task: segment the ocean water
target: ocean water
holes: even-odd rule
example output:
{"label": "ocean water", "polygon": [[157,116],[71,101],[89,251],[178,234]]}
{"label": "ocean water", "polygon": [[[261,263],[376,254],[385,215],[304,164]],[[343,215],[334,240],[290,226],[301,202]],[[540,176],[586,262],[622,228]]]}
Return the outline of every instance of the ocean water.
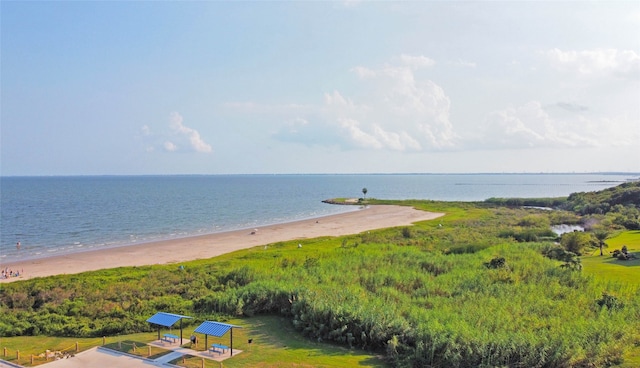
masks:
{"label": "ocean water", "polygon": [[[367,196],[382,199],[425,199],[455,201],[478,201],[493,197],[561,197],[576,192],[596,191],[617,185],[625,181],[638,179],[638,174],[424,174],[368,175],[224,175],[202,176],[92,176],[70,177],[0,177],[0,262],[9,262],[114,246],[122,246],[160,240],[257,227],[357,210],[357,207],[324,204],[321,200],[338,197],[363,197],[362,188],[368,188]],[[19,251],[16,246],[18,240],[22,243]]]}

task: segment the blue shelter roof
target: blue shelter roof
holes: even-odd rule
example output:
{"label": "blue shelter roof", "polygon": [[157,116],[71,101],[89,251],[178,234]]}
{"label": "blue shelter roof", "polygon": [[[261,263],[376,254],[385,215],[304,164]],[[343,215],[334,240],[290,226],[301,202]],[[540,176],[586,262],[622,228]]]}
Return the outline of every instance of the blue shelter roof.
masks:
{"label": "blue shelter roof", "polygon": [[224,323],[219,322],[205,321],[193,331],[195,332],[213,336],[221,337],[232,328],[243,328],[240,326],[232,325]]}
{"label": "blue shelter roof", "polygon": [[183,318],[187,318],[191,319],[192,317],[187,316],[168,313],[162,312],[158,312],[147,320],[147,322],[167,327],[170,327],[178,321]]}

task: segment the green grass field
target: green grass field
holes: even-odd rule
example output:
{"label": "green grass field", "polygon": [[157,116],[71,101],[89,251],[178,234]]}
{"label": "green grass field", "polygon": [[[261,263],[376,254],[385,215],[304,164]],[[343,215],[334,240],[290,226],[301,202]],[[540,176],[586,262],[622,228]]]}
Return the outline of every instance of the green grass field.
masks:
{"label": "green grass field", "polygon": [[[599,251],[597,250],[588,255],[582,257],[583,272],[592,275],[602,282],[621,282],[636,285],[640,284],[640,231],[626,231],[612,238],[606,240],[607,248],[604,256],[599,256]],[[617,367],[627,368],[640,367],[640,346],[636,346],[630,353],[625,356],[625,363]],[[610,256],[610,252],[616,249],[620,249],[624,245],[628,246],[628,251],[637,255],[638,259],[625,261],[618,260]],[[640,336],[637,341],[640,345]]]}
{"label": "green grass field", "polygon": [[[256,317],[232,320],[226,322],[244,327],[240,329],[234,329],[233,344],[234,350],[242,350],[240,354],[224,362],[225,367],[378,367],[386,367],[385,363],[376,356],[368,352],[356,349],[350,349],[332,344],[316,342],[304,337],[294,330],[290,320],[276,316],[256,316]],[[36,356],[33,366],[48,362],[41,356],[45,350],[75,352],[76,342],[81,352],[102,344],[102,338],[93,338],[87,339],[38,336],[25,336],[21,337],[1,338],[0,346],[7,349],[8,355],[4,360],[26,366],[31,366],[30,358],[32,354]],[[124,351],[132,355],[131,342],[136,342],[138,355],[147,356],[145,344],[157,339],[157,332],[143,333],[109,337],[105,341],[108,347],[116,348],[118,342],[123,342]],[[201,367],[201,358],[190,358],[183,364],[181,359],[174,364],[187,367]],[[230,346],[229,333],[221,338],[209,336],[207,344],[218,343]],[[183,336],[189,337],[196,326],[191,326],[183,329]],[[218,362],[205,360],[205,367],[220,367]],[[199,335],[198,350],[204,350],[205,344],[203,336]],[[157,348],[153,348],[152,355],[157,356],[161,355]],[[16,361],[16,353],[19,349],[21,359]],[[252,338],[252,344],[247,342]]]}
{"label": "green grass field", "polygon": [[[224,362],[224,366],[229,368],[240,367],[387,367],[382,360],[368,352],[356,349],[349,349],[341,346],[313,341],[304,337],[293,328],[290,320],[277,316],[258,316],[249,318],[230,320],[229,323],[245,327],[240,329],[234,329],[233,336],[233,348],[243,352]],[[230,346],[229,334],[220,338],[208,337],[208,343],[220,343]],[[201,358],[187,359],[186,364],[182,364],[180,360],[174,364],[190,367],[195,366],[199,367],[201,363]],[[198,344],[200,350],[204,349],[204,340],[200,336]],[[218,363],[205,361],[208,367],[219,367]],[[247,343],[250,338],[252,343]]]}
{"label": "green grass field", "polygon": [[[607,246],[604,256],[599,256],[599,250],[596,250],[582,257],[582,262],[585,273],[593,275],[603,280],[610,281],[618,281],[627,282],[633,284],[640,284],[640,231],[627,231],[606,240]],[[637,259],[625,261],[615,259],[609,254],[616,249],[620,249],[623,245],[627,246],[629,252],[636,254]]]}
{"label": "green grass field", "polygon": [[[4,337],[0,338],[0,345],[3,355],[6,350],[7,355],[1,358],[7,361],[25,366],[35,366],[46,363],[52,359],[47,360],[45,356],[45,351],[48,350],[52,352],[62,352],[72,354],[79,352],[85,351],[97,346],[102,346],[103,342],[107,345],[129,340],[139,342],[139,346],[143,346],[146,342],[153,341],[155,333],[139,333],[123,336],[113,336],[104,338],[77,338],[61,337],[39,336]],[[33,365],[31,363],[31,356],[34,355]],[[159,353],[155,350],[152,354]]]}

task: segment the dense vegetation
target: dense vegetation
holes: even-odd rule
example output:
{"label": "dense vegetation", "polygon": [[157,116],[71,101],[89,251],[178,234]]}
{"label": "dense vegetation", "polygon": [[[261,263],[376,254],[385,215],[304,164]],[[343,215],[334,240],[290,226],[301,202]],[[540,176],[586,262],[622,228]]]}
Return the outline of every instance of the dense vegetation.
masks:
{"label": "dense vegetation", "polygon": [[[447,214],[444,218],[412,226],[369,232],[353,236],[307,240],[298,248],[298,241],[274,244],[183,265],[124,268],[4,284],[0,296],[0,336],[33,335],[98,336],[147,331],[151,328],[145,320],[158,310],[195,316],[199,320],[270,313],[287,317],[302,334],[319,341],[330,341],[382,352],[394,366],[433,367],[455,366],[566,367],[606,366],[620,361],[626,349],[640,344],[640,288],[638,284],[603,282],[579,272],[579,267],[568,267],[577,254],[556,245],[548,226],[564,219],[581,221],[581,217],[561,211],[546,211],[498,206],[493,203],[445,203],[425,201],[406,201],[400,203]],[[585,246],[596,245],[592,238]]]}
{"label": "dense vegetation", "polygon": [[600,215],[606,219],[607,223],[634,230],[640,230],[640,181],[635,181],[622,184],[599,192],[577,193],[571,194],[568,198],[564,208],[581,215]]}
{"label": "dense vegetation", "polygon": [[581,219],[589,226],[589,219],[595,219],[594,223],[601,223],[605,226],[619,229],[624,228],[634,230],[640,230],[640,181],[632,181],[600,191],[572,193],[568,198],[494,198],[488,199],[487,203],[505,206],[531,206],[555,208],[565,210],[585,217]]}

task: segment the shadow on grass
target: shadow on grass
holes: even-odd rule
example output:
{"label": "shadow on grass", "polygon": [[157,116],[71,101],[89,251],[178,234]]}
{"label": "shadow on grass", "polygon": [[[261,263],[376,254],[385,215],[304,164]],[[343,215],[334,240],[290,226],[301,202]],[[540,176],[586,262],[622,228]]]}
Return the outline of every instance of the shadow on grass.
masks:
{"label": "shadow on grass", "polygon": [[381,367],[379,368],[387,367],[387,365],[383,362],[381,358],[373,357],[365,359],[364,360],[360,362],[360,365],[368,367]]}
{"label": "shadow on grass", "polygon": [[[157,347],[151,346],[151,355],[148,355],[149,351],[149,345],[145,343],[137,341],[127,340],[122,340],[124,341],[115,342],[104,345],[103,347],[115,351],[137,356],[153,360],[159,358],[172,352],[171,350],[162,349]],[[133,349],[135,344],[135,350]]]}
{"label": "shadow on grass", "polygon": [[[360,366],[373,367],[389,367],[386,363],[372,352],[356,348],[351,348],[329,341],[318,341],[304,336],[294,328],[289,319],[279,316],[272,316],[263,315],[251,317],[252,326],[246,328],[247,336],[261,345],[276,350],[289,350],[295,352],[293,356],[300,358],[300,353],[309,358],[316,357],[320,358],[325,357],[330,359],[332,357],[347,357],[353,355],[364,356],[356,363],[355,361],[351,362]],[[326,366],[323,362],[317,361],[320,366]],[[251,352],[251,347],[248,346],[247,352]]]}
{"label": "shadow on grass", "polygon": [[636,267],[640,266],[640,254],[636,253],[634,253],[636,257],[636,259],[628,260],[619,260],[615,258],[612,258],[603,262],[604,263],[615,265],[630,267]]}
{"label": "shadow on grass", "polygon": [[190,361],[190,359],[195,358],[196,358],[196,356],[188,354],[186,354],[169,362],[167,363],[174,365],[180,366],[183,362]]}

